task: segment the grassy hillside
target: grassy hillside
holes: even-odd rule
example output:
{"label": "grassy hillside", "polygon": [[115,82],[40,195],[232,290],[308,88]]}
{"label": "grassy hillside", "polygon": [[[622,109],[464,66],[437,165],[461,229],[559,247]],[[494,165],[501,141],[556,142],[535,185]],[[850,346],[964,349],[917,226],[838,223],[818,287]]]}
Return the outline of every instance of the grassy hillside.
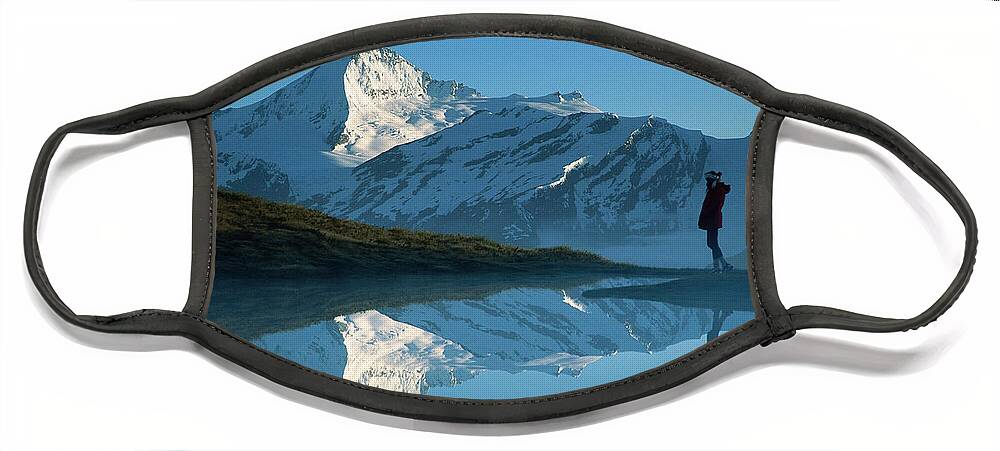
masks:
{"label": "grassy hillside", "polygon": [[229,191],[219,190],[218,202],[216,267],[219,272],[228,276],[249,276],[262,275],[296,277],[310,276],[422,274],[445,273],[459,274],[474,273],[537,273],[579,270],[627,270],[632,266],[615,263],[595,254],[573,250],[567,247],[533,249],[506,245],[478,237],[442,234],[394,228],[382,228],[354,221],[333,218],[324,214],[298,206],[277,203]]}

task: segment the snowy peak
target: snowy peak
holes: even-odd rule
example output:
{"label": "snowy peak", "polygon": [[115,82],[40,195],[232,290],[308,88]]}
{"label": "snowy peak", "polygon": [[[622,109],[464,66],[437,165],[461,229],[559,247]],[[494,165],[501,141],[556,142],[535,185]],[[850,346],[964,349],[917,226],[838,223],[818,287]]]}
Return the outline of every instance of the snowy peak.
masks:
{"label": "snowy peak", "polygon": [[580,91],[576,91],[566,94],[557,91],[547,95],[536,97],[510,96],[506,98],[513,100],[517,103],[554,114],[561,115],[565,115],[579,113],[599,113],[603,111],[592,105],[585,99]]}
{"label": "snowy peak", "polygon": [[745,148],[746,140],[708,140],[701,132],[678,127],[658,117],[621,117],[616,114],[579,112],[563,115],[526,105],[527,98],[505,98],[507,106],[499,110],[481,110],[450,127],[410,143],[397,146],[355,168],[352,174],[357,183],[355,190],[329,194],[318,208],[334,216],[352,218],[382,226],[426,229],[446,233],[472,234],[511,244],[536,246],[549,237],[587,242],[620,235],[653,236],[691,227],[698,214],[678,210],[695,205],[699,183],[713,149]]}
{"label": "snowy peak", "polygon": [[[343,73],[347,62],[336,62],[317,67],[303,76],[258,102],[241,107],[221,110],[213,116],[213,125],[219,142],[250,138],[260,129],[272,126],[287,119],[296,128],[306,128],[328,133],[331,126],[341,122],[347,117],[347,100],[344,95],[344,84]],[[288,128],[290,124],[286,123],[279,127]]]}
{"label": "snowy peak", "polygon": [[436,80],[428,73],[417,67],[390,48],[382,48],[354,55],[344,74],[349,95],[353,92],[350,88],[356,88],[356,94],[363,94],[368,101],[385,101],[410,97],[426,97],[443,101],[483,97],[479,91],[456,80]]}
{"label": "snowy peak", "polygon": [[384,101],[407,97],[425,95],[427,79],[424,72],[387,47],[374,50],[360,53],[352,57],[343,75],[347,89],[348,98],[360,100],[357,96],[363,96],[365,101]]}
{"label": "snowy peak", "polygon": [[425,77],[426,83],[425,88],[428,95],[435,99],[443,100],[466,99],[482,97],[482,94],[473,88],[466,85],[455,80],[435,80],[425,73]]}
{"label": "snowy peak", "polygon": [[[332,64],[325,64],[317,67],[302,77],[276,92],[262,102],[273,101],[271,97],[280,97],[284,102],[301,104],[305,103],[312,104],[321,104],[342,101],[344,96],[344,73],[348,62],[337,62]],[[308,98],[307,102],[301,101]]]}
{"label": "snowy peak", "polygon": [[[556,92],[534,98],[516,94],[503,97],[484,97],[480,92],[456,80],[438,80],[392,50],[384,47],[318,66],[255,104],[219,111],[212,117],[219,151],[218,186],[277,201],[296,203],[332,214],[384,225],[425,228],[447,232],[480,234],[510,242],[514,236],[526,238],[516,244],[538,243],[545,224],[565,223],[575,230],[623,228],[636,233],[658,233],[678,226],[663,223],[664,214],[684,205],[699,178],[709,149],[701,132],[677,127],[658,117],[620,117],[592,106],[580,91]],[[486,227],[475,231],[455,227],[464,222]],[[615,224],[616,217],[629,212],[631,224]],[[651,179],[672,179],[659,185]]]}
{"label": "snowy peak", "polygon": [[343,336],[347,356],[343,374],[344,378],[378,388],[408,393],[423,393],[431,386],[454,385],[472,377],[476,372],[465,367],[474,357],[460,345],[415,326],[397,321],[375,310],[371,310],[334,318]]}
{"label": "snowy peak", "polygon": [[554,103],[579,102],[586,102],[581,92],[577,90],[575,90],[570,93],[564,95],[560,91],[556,91],[547,95],[538,98],[539,100]]}

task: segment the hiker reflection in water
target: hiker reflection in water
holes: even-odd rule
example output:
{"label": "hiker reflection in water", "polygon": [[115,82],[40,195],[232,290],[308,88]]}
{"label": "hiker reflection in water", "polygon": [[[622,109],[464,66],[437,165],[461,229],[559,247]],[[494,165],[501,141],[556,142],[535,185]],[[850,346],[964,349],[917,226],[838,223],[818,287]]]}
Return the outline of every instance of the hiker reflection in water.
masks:
{"label": "hiker reflection in water", "polygon": [[733,311],[729,309],[724,309],[720,310],[712,310],[713,322],[711,329],[706,333],[706,341],[711,341],[719,336],[725,320],[731,315]]}
{"label": "hiker reflection in water", "polygon": [[707,232],[707,246],[712,250],[713,264],[713,271],[718,272],[732,270],[733,266],[726,261],[718,241],[718,231],[723,226],[722,217],[722,210],[726,196],[732,188],[721,181],[722,172],[710,171],[704,174],[706,182],[706,192],[698,222],[698,227]]}

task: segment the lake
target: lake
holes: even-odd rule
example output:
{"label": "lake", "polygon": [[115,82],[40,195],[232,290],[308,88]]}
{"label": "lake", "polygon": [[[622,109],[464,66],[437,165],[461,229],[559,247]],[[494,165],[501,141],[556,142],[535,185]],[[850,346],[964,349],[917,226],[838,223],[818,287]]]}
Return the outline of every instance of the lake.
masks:
{"label": "lake", "polygon": [[675,274],[641,275],[586,274],[553,276],[400,276],[377,281],[345,279],[266,281],[216,279],[208,319],[261,348],[318,371],[387,390],[471,399],[504,399],[555,394],[616,381],[672,361],[753,317],[745,271],[719,274],[687,270]]}

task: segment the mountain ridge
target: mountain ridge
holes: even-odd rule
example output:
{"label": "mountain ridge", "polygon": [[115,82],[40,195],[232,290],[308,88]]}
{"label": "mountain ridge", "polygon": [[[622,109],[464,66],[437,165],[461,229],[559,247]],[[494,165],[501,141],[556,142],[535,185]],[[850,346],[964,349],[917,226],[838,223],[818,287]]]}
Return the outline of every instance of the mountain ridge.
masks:
{"label": "mountain ridge", "polygon": [[[455,80],[437,80],[388,48],[364,53],[321,65],[254,104],[220,111],[213,118],[218,152],[217,185],[277,202],[297,204],[335,216],[382,226],[486,236],[492,240],[524,246],[621,241],[637,236],[655,236],[695,228],[704,171],[711,170],[742,174],[750,137],[723,139],[678,126],[654,115],[627,117],[603,111],[589,104],[581,91],[555,92],[534,98],[514,93],[505,97],[483,97],[480,92]],[[743,217],[743,190],[734,190],[727,204],[727,216]]]}

